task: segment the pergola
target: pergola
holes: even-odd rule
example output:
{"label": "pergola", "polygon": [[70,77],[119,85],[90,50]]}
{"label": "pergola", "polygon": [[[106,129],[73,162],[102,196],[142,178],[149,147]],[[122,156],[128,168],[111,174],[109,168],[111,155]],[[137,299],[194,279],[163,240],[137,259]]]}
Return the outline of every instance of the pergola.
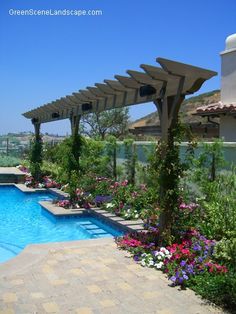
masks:
{"label": "pergola", "polygon": [[162,140],[166,141],[168,138],[168,130],[172,128],[177,120],[179,109],[186,95],[191,94],[199,90],[204,82],[217,74],[216,72],[186,64],[162,58],[155,59],[161,67],[145,64],[141,64],[140,67],[143,71],[126,70],[129,76],[114,75],[115,80],[105,80],[101,83],[95,83],[94,86],[78,91],[34,109],[23,114],[23,116],[31,120],[35,128],[36,139],[40,132],[40,124],[65,119],[70,119],[72,132],[78,132],[79,123],[81,116],[93,112],[100,112],[116,108],[152,102],[156,105],[160,119]]}

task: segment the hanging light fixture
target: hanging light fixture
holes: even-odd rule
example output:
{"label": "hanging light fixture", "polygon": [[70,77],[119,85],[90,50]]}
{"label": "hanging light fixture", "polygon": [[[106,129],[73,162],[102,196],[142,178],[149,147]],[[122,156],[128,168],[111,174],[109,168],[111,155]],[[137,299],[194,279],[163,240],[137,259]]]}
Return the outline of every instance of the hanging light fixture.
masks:
{"label": "hanging light fixture", "polygon": [[53,113],[52,113],[51,117],[54,118],[59,118],[60,116],[59,112],[55,112]]}
{"label": "hanging light fixture", "polygon": [[93,107],[91,102],[87,103],[83,103],[82,106],[82,111],[87,111],[92,110],[92,106]]}
{"label": "hanging light fixture", "polygon": [[139,90],[140,97],[150,96],[155,94],[156,92],[156,88],[155,88],[151,85],[143,85],[145,86],[141,86]]}

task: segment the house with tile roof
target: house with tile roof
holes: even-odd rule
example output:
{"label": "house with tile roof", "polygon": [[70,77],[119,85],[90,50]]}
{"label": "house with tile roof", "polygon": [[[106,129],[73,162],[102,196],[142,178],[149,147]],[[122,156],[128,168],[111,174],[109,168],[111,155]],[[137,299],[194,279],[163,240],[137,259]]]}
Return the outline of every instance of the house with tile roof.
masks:
{"label": "house with tile roof", "polygon": [[226,46],[225,50],[221,54],[221,98],[219,102],[215,103],[205,106],[198,107],[195,114],[204,117],[208,117],[208,121],[215,123],[214,118],[220,118],[219,133],[219,137],[228,142],[236,142],[236,33],[227,37],[226,42]]}

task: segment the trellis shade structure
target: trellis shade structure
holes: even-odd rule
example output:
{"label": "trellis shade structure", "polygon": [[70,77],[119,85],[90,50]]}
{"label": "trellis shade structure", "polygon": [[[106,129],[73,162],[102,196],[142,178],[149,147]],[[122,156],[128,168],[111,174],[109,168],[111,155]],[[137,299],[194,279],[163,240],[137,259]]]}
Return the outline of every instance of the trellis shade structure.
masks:
{"label": "trellis shade structure", "polygon": [[128,76],[115,75],[115,80],[106,80],[102,83],[97,83],[93,86],[56,100],[27,112],[23,114],[26,118],[31,119],[33,124],[39,124],[69,118],[71,119],[76,116],[79,116],[93,112],[99,112],[111,109],[145,103],[153,101],[156,105],[158,109],[160,117],[162,130],[164,135],[178,113],[179,108],[186,95],[198,91],[204,82],[217,74],[216,72],[162,58],[157,58],[157,62],[162,66],[158,67],[151,65],[141,64],[140,66],[143,71],[139,71],[127,70]]}

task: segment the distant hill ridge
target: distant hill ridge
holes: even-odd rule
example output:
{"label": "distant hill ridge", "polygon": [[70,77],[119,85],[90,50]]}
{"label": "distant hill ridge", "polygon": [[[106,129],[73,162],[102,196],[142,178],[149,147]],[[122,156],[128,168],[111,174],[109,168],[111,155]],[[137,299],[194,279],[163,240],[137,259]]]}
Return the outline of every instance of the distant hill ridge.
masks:
{"label": "distant hill ridge", "polygon": [[[194,116],[191,114],[195,113],[197,108],[201,106],[211,104],[220,101],[220,90],[214,90],[209,92],[201,94],[200,95],[191,97],[185,100],[181,106],[180,113],[180,115],[182,122],[187,123],[193,123],[202,121],[202,117]],[[156,125],[160,124],[159,117],[157,112],[153,112],[131,123],[130,122],[129,128],[131,129],[137,127]]]}

